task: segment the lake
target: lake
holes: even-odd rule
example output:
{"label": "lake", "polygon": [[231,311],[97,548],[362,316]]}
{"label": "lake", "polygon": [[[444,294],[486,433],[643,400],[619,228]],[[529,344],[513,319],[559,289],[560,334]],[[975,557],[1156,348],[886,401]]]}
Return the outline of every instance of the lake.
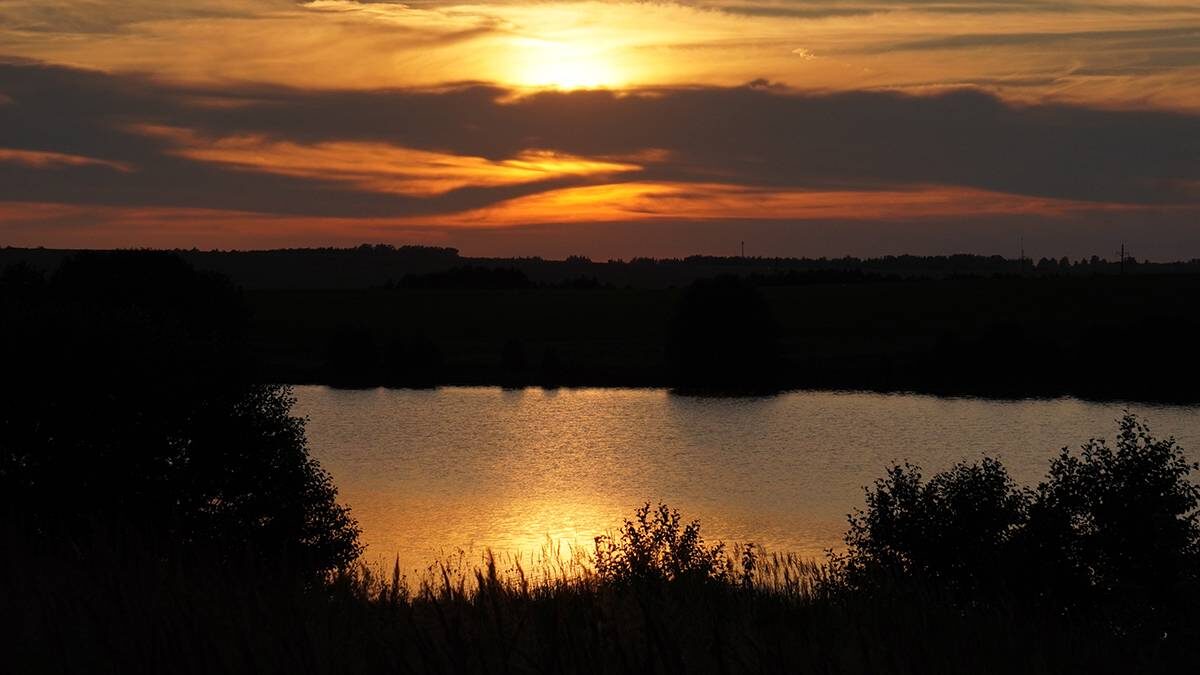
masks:
{"label": "lake", "polygon": [[1091,437],[1115,437],[1117,419],[1125,408],[1145,418],[1157,437],[1175,436],[1193,459],[1200,454],[1200,408],[1056,399],[1011,401],[850,392],[795,392],[756,398],[690,397],[649,389],[558,389],[443,388],[435,390],[340,390],[317,386],[297,386],[295,414],[307,417],[311,452],[329,472],[363,530],[366,562],[387,564],[398,555],[405,570],[416,570],[460,554],[476,561],[485,549],[534,558],[551,542],[565,553],[573,546],[591,547],[593,536],[613,530],[642,503],[662,501],[681,510],[685,518],[700,518],[705,539],[759,543],[772,551],[814,556],[840,544],[848,512],[862,504],[863,489],[895,461],[910,461],[931,472],[988,454],[1002,459],[1018,482],[1034,482],[1044,475],[1048,460],[1064,445],[1076,446]]}

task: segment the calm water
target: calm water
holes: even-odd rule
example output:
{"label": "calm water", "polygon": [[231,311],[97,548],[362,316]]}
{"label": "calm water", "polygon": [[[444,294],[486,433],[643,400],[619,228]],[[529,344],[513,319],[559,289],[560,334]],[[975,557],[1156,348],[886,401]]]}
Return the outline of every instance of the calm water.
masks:
{"label": "calm water", "polygon": [[506,553],[537,553],[550,539],[565,550],[571,544],[590,547],[592,536],[613,529],[642,502],[661,500],[702,521],[706,539],[760,543],[772,550],[814,555],[839,544],[847,512],[862,503],[862,490],[894,460],[909,460],[931,471],[987,454],[1002,458],[1018,481],[1034,481],[1043,475],[1048,460],[1062,445],[1077,445],[1092,436],[1113,437],[1123,407],[1147,418],[1157,436],[1174,435],[1193,457],[1200,455],[1200,408],[1088,403],[1072,399],[1005,402],[906,395],[806,392],[750,399],[680,397],[663,391],[598,389],[505,391],[494,388],[450,388],[433,391],[384,390],[348,391],[309,386],[296,388],[297,414],[309,417],[310,448],[331,475],[362,526],[368,561],[377,562],[399,555],[405,569],[417,569],[462,549],[473,557],[487,547]]}

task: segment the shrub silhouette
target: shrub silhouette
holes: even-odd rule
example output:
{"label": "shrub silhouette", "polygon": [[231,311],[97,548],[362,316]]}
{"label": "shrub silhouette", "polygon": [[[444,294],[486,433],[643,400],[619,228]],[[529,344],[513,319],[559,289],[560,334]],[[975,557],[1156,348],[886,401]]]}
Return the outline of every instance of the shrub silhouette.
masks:
{"label": "shrub silhouette", "polygon": [[907,464],[895,466],[866,493],[865,509],[850,515],[846,555],[832,557],[843,581],[857,589],[899,579],[927,583],[961,601],[984,602],[995,596],[1048,606],[1053,612],[1103,609],[1124,629],[1161,627],[1187,608],[1181,598],[1194,598],[1200,569],[1200,489],[1189,477],[1200,465],[1188,462],[1173,439],[1155,440],[1146,424],[1128,413],[1121,420],[1115,448],[1100,440],[1091,440],[1076,453],[1065,449],[1053,460],[1046,480],[1033,489],[1019,489],[999,461],[989,458],[974,464],[960,464],[925,481],[919,468]]}
{"label": "shrub silhouette", "polygon": [[136,528],[158,543],[206,546],[238,555],[246,551],[281,562],[302,574],[319,573],[348,563],[359,553],[356,525],[339,504],[331,480],[308,455],[302,421],[290,415],[291,397],[287,387],[253,384],[245,340],[245,311],[238,291],[222,278],[198,273],[173,255],[136,252],[82,253],[66,262],[37,296],[4,285],[3,296],[4,353],[11,356],[0,395],[0,506],[5,517],[29,522],[36,530],[67,537],[99,520]]}
{"label": "shrub silhouette", "polygon": [[1038,486],[1031,505],[1028,539],[1042,567],[1060,593],[1072,593],[1064,599],[1116,606],[1126,613],[1134,603],[1155,614],[1167,611],[1180,591],[1196,585],[1200,569],[1200,487],[1190,480],[1190,472],[1200,468],[1200,464],[1189,462],[1173,438],[1155,439],[1146,424],[1128,413],[1121,420],[1115,448],[1101,439],[1091,439],[1075,453],[1066,448],[1052,461],[1047,479]]}
{"label": "shrub silhouette", "polygon": [[701,536],[699,520],[683,524],[679,511],[660,504],[654,509],[647,503],[637,510],[633,520],[626,519],[617,539],[607,535],[595,538],[596,572],[602,580],[619,584],[636,583],[642,584],[676,581],[713,581],[726,579],[731,571],[722,543],[707,547]]}
{"label": "shrub silhouette", "polygon": [[969,464],[960,463],[924,482],[920,468],[909,464],[894,466],[866,492],[866,508],[851,515],[846,539],[848,571],[852,576],[882,572],[919,578],[942,586],[959,596],[993,590],[999,573],[1006,569],[1005,563],[1011,556],[1010,544],[1016,532],[1026,522],[1027,495],[1019,490],[1000,462],[987,457],[980,462]]}

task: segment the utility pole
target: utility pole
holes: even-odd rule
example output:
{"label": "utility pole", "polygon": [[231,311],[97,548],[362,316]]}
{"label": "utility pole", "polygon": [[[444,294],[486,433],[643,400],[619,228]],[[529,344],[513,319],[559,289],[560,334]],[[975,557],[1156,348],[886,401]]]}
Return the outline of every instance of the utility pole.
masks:
{"label": "utility pole", "polygon": [[1124,242],[1122,242],[1120,253],[1120,274],[1123,275],[1125,274],[1126,252],[1126,247]]}
{"label": "utility pole", "polygon": [[743,239],[740,243],[741,243],[741,258],[745,259],[745,243]]}

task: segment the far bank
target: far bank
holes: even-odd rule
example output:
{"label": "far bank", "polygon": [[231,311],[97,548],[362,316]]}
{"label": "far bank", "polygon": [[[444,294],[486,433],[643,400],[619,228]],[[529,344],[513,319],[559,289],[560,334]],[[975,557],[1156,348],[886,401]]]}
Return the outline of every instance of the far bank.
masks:
{"label": "far bank", "polygon": [[1019,398],[1069,395],[1094,399],[1193,402],[1200,399],[1200,363],[1193,342],[1199,328],[1200,275],[1025,278],[908,279],[775,285],[742,280],[714,288],[584,288],[247,290],[244,295],[251,310],[251,340],[264,381],[354,387],[426,387],[443,385],[663,387],[705,393],[758,393],[791,389],[845,389]]}

